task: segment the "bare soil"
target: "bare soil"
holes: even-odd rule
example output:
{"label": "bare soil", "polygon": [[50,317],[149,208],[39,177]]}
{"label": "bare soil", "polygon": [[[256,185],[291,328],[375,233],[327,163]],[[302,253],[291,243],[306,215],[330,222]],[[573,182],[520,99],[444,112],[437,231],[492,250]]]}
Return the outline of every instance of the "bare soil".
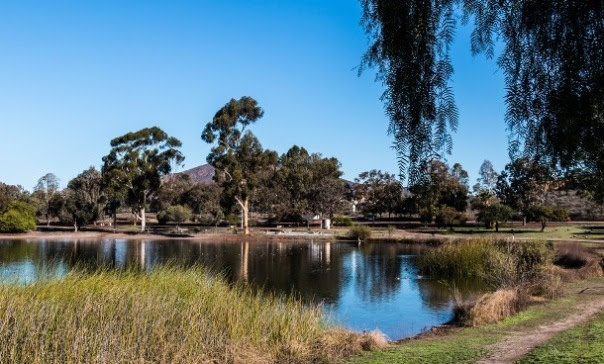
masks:
{"label": "bare soil", "polygon": [[604,287],[595,287],[583,290],[579,294],[591,294],[599,296],[598,298],[577,306],[575,313],[556,321],[522,332],[512,333],[510,338],[495,344],[491,347],[491,356],[478,362],[481,363],[495,363],[499,364],[508,363],[513,363],[527,354],[533,349],[547,341],[560,332],[570,329],[589,320],[604,309]]}

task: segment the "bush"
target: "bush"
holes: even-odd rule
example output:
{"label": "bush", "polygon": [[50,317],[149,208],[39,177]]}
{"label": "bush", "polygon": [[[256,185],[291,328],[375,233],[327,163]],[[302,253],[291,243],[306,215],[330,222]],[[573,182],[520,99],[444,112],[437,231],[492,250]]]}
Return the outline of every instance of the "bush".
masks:
{"label": "bush", "polygon": [[0,215],[0,232],[17,233],[24,232],[36,229],[36,219],[35,215],[36,211],[35,207],[23,202],[14,201],[9,204],[7,210]]}
{"label": "bush", "polygon": [[231,226],[239,226],[240,224],[240,216],[235,214],[228,214],[225,219],[228,225]]}
{"label": "bush", "polygon": [[165,210],[158,213],[157,217],[159,222],[163,224],[169,222],[173,222],[179,225],[191,219],[193,215],[190,208],[179,205],[174,206],[170,206]]}
{"label": "bush", "polygon": [[348,233],[348,237],[355,240],[359,240],[363,241],[369,239],[371,236],[371,231],[369,227],[362,225],[354,225],[349,229]]}
{"label": "bush", "polygon": [[335,215],[333,219],[333,224],[336,226],[351,226],[353,225],[353,221],[352,220],[349,216],[341,215]]}
{"label": "bush", "polygon": [[466,218],[464,213],[458,211],[451,207],[447,206],[442,206],[444,207],[439,208],[436,215],[435,222],[438,227],[448,227],[453,228],[453,226],[460,225],[464,224],[466,222]]}

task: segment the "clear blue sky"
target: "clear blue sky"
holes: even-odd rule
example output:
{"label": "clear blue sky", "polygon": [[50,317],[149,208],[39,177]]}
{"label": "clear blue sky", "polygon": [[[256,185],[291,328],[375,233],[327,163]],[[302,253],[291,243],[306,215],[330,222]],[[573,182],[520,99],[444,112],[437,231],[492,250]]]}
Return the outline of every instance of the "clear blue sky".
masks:
{"label": "clear blue sky", "polygon": [[[265,110],[265,117],[251,128],[264,146],[282,153],[294,144],[340,159],[346,178],[352,179],[360,172],[374,168],[396,172],[396,161],[387,132],[388,122],[379,99],[382,89],[370,71],[358,78],[356,69],[368,43],[359,22],[361,5],[355,0],[343,0],[101,1],[23,1],[0,2],[0,181],[31,189],[42,174],[53,171],[61,180],[62,186],[84,169],[92,165],[98,168],[112,138],[144,127],[157,125],[182,141],[186,169],[204,163],[209,147],[200,140],[201,129],[230,98],[248,95],[256,98]],[[469,28],[459,28],[452,53],[455,70],[453,84],[460,113],[460,127],[454,137],[454,150],[448,161],[462,163],[474,181],[483,159],[490,159],[498,170],[507,162],[507,145],[503,98],[503,78],[494,61],[469,55]]]}

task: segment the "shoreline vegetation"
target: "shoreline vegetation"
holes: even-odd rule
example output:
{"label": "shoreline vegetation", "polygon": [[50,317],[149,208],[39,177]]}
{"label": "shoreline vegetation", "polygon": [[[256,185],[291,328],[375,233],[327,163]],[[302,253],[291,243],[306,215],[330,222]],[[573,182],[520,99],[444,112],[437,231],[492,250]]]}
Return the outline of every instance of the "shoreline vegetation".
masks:
{"label": "shoreline vegetation", "polygon": [[312,362],[325,363],[337,361],[363,351],[385,346],[387,342],[383,336],[375,332],[361,334],[328,325],[325,321],[320,307],[305,305],[297,299],[255,291],[242,285],[231,285],[200,266],[186,269],[163,267],[146,274],[133,272],[97,271],[91,274],[83,271],[70,272],[63,280],[49,280],[27,285],[0,285],[0,361],[19,363],[48,362],[277,362],[301,363]]}
{"label": "shoreline vegetation", "polygon": [[[460,333],[463,326],[481,333],[484,328],[508,324],[567,299],[568,289],[595,280],[604,283],[602,257],[596,250],[577,243],[556,244],[542,241],[434,238],[425,233],[426,240],[414,240],[416,244],[424,244],[429,248],[418,258],[418,267],[422,273],[437,279],[455,277],[477,279],[486,283],[487,292],[468,301],[457,300],[454,322],[398,343],[389,342],[378,332],[360,334],[328,325],[319,307],[305,305],[293,298],[262,293],[240,284],[229,285],[203,268],[184,269],[161,267],[147,273],[98,271],[91,274],[83,271],[72,272],[63,280],[50,280],[24,286],[10,285],[0,286],[0,340],[6,342],[0,356],[16,362],[43,361],[47,359],[94,362],[126,357],[133,360],[199,361],[201,352],[204,361],[235,362],[331,362],[349,359],[372,362],[373,358],[402,359],[425,354],[413,352],[414,348],[426,349],[434,339],[449,342],[468,340],[477,347],[459,355],[461,359],[484,357],[492,344],[502,336],[497,334],[484,341]],[[162,239],[155,235],[92,232],[64,233],[37,232],[12,236],[24,239],[96,239],[100,237],[132,239]],[[205,239],[266,239],[269,235],[201,234]],[[362,351],[385,349],[358,356]],[[14,348],[26,348],[18,353]]]}

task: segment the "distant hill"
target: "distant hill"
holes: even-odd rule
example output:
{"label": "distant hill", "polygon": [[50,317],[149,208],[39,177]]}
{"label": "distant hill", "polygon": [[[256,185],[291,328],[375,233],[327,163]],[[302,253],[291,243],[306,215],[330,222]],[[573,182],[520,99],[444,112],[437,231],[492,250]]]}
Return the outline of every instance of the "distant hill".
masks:
{"label": "distant hill", "polygon": [[186,175],[190,177],[192,181],[199,183],[210,184],[214,183],[213,179],[215,172],[215,168],[208,164],[204,164],[206,165],[201,165],[175,174],[171,174],[170,177],[177,176]]}
{"label": "distant hill", "polygon": [[[186,175],[190,177],[192,181],[199,183],[211,184],[215,182],[213,179],[215,172],[215,168],[208,164],[204,164],[184,171],[169,175],[167,178],[171,178],[177,176]],[[342,179],[350,188],[354,188],[357,184],[354,182]]]}

